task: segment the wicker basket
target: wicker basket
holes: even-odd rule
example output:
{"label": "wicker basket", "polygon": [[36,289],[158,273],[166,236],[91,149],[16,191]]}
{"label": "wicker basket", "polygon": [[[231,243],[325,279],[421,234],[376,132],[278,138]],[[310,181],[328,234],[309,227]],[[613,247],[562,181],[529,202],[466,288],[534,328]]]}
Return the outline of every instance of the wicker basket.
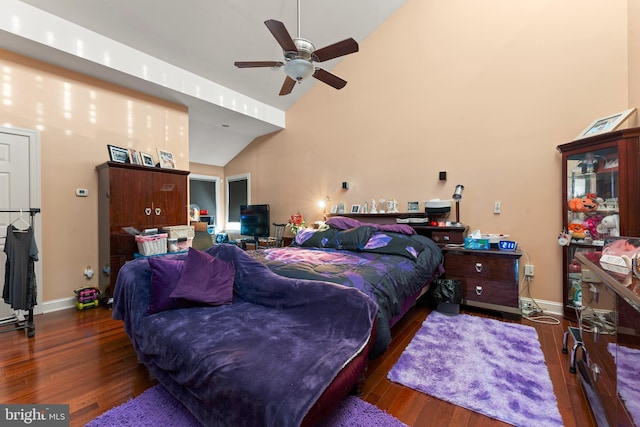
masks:
{"label": "wicker basket", "polygon": [[138,248],[139,253],[144,256],[164,254],[167,253],[167,239],[168,235],[165,233],[160,233],[162,234],[143,236],[141,235],[135,236],[135,238]]}

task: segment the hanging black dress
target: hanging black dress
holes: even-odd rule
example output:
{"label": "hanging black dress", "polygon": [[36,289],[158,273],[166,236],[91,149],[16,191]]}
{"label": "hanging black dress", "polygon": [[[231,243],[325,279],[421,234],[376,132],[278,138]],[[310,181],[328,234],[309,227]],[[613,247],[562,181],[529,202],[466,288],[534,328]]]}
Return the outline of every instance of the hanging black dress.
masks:
{"label": "hanging black dress", "polygon": [[3,300],[15,310],[28,310],[33,308],[37,303],[36,299],[37,297],[36,280],[34,264],[38,259],[38,249],[36,245],[34,231],[31,226],[26,230],[21,230],[10,224],[7,229],[4,251],[7,255],[5,266],[5,282],[3,290]]}

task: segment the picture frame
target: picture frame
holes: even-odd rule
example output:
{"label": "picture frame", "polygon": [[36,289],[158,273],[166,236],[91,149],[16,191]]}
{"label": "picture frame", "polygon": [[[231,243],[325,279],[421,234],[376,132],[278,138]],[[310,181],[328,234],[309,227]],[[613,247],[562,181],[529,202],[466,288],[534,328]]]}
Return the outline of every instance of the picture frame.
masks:
{"label": "picture frame", "polygon": [[151,167],[155,167],[155,165],[154,160],[152,155],[142,152],[140,152],[141,164],[144,166]]}
{"label": "picture frame", "polygon": [[157,149],[158,159],[159,164],[160,168],[172,169],[176,169],[175,161],[172,153],[170,152],[159,149]]}
{"label": "picture frame", "polygon": [[130,153],[131,164],[140,165],[141,163],[139,155],[137,150],[131,149],[129,149]]}
{"label": "picture frame", "polygon": [[345,204],[343,202],[339,202],[337,206],[337,213],[340,214],[344,214],[345,212]]}
{"label": "picture frame", "polygon": [[357,214],[360,213],[361,207],[361,205],[352,205],[351,208],[351,213]]}
{"label": "picture frame", "polygon": [[331,215],[332,214],[336,214],[338,210],[338,206],[337,204],[333,204],[330,210]]}
{"label": "picture frame", "polygon": [[612,131],[616,129],[632,114],[636,111],[636,107],[594,120],[574,139],[580,139],[604,133]]}
{"label": "picture frame", "polygon": [[111,161],[121,163],[130,163],[129,151],[128,149],[111,145],[107,145]]}
{"label": "picture frame", "polygon": [[417,201],[411,201],[407,203],[407,212],[415,213],[420,211],[419,206],[419,202]]}

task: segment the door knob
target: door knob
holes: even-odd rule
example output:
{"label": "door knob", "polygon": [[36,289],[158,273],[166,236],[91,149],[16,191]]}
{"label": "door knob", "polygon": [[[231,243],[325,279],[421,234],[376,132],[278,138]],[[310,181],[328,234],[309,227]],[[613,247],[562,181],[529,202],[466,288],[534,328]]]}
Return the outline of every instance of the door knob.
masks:
{"label": "door knob", "polygon": [[147,207],[146,209],[145,207],[145,213],[147,216],[151,215],[151,208]]}
{"label": "door knob", "polygon": [[476,272],[481,273],[483,268],[483,267],[482,263],[478,262],[476,263],[475,264],[475,268]]}

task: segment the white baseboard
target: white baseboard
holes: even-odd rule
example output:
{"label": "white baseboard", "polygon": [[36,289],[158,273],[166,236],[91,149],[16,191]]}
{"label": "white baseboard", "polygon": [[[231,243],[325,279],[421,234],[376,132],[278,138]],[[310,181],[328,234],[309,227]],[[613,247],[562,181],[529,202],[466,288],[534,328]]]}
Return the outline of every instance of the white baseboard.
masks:
{"label": "white baseboard", "polygon": [[40,314],[52,312],[70,308],[75,308],[75,297],[68,297],[70,298],[65,298],[54,300],[47,301],[42,304],[41,310],[36,311],[36,314]]}
{"label": "white baseboard", "polygon": [[524,297],[519,297],[520,303],[524,302],[528,302],[541,308],[545,314],[561,316],[563,315],[563,307],[562,303],[558,303],[558,302],[535,299]]}

